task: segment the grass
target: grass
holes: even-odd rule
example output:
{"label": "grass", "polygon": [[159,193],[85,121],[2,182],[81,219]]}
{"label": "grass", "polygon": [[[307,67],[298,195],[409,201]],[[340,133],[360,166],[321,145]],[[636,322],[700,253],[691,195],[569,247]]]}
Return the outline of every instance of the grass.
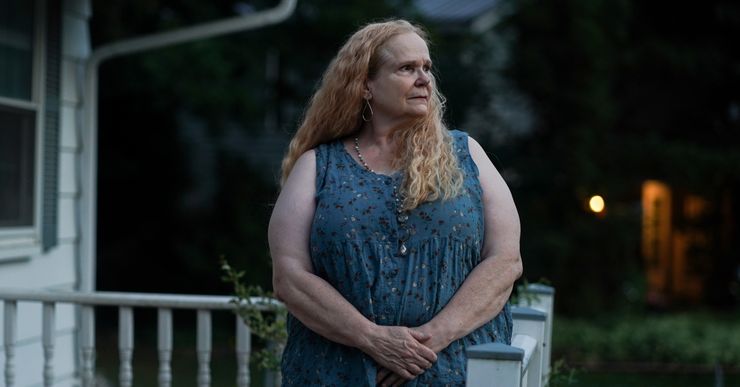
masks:
{"label": "grass", "polygon": [[[576,378],[575,383],[569,385],[572,387],[590,387],[594,386],[605,387],[704,387],[715,386],[715,378],[714,374],[686,374],[664,373],[636,373],[614,372],[590,372],[579,374]],[[740,375],[725,375],[723,379],[725,386],[740,386]]]}

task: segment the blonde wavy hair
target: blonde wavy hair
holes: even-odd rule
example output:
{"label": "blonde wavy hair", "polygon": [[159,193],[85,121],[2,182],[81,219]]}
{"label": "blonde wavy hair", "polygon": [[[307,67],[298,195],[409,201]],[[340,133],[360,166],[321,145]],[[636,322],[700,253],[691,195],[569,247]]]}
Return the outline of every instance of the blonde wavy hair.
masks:
{"label": "blonde wavy hair", "polygon": [[[427,34],[423,29],[404,20],[392,20],[384,22],[368,24],[353,34],[339,51],[328,67],[317,90],[308,103],[302,123],[291,141],[282,163],[281,185],[286,181],[298,158],[305,152],[321,144],[345,137],[359,130],[362,125],[363,94],[366,80],[373,78],[385,59],[383,45],[392,37],[406,33],[415,33],[428,43]],[[438,90],[432,76],[432,94],[429,100],[429,111],[427,115],[418,119],[407,130],[400,130],[395,133],[397,144],[393,167],[402,170],[404,175],[402,190],[404,197],[403,209],[412,209],[424,202],[456,197],[462,189],[463,177],[452,144],[452,139],[443,120],[445,100]]]}

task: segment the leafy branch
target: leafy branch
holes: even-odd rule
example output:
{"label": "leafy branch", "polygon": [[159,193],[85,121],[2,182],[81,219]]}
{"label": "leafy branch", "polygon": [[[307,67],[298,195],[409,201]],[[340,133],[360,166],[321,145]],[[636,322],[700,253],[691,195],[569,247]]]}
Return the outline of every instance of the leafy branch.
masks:
{"label": "leafy branch", "polygon": [[263,289],[259,286],[245,285],[243,281],[245,271],[238,271],[229,265],[228,261],[223,256],[219,258],[223,275],[221,281],[232,284],[234,291],[234,297],[229,301],[235,305],[235,313],[240,316],[253,334],[269,343],[267,347],[253,353],[253,360],[257,366],[264,369],[275,370],[279,369],[280,355],[287,339],[285,316],[285,308],[280,304],[274,303],[274,295],[270,292]]}
{"label": "leafy branch", "polygon": [[[518,305],[522,306],[527,305],[531,305],[535,303],[540,300],[540,297],[536,294],[532,292],[526,291],[531,283],[524,277],[521,284],[517,286],[515,292],[511,296],[509,301],[511,305]],[[541,278],[534,283],[539,284],[546,285],[550,286],[552,282],[545,278]]]}

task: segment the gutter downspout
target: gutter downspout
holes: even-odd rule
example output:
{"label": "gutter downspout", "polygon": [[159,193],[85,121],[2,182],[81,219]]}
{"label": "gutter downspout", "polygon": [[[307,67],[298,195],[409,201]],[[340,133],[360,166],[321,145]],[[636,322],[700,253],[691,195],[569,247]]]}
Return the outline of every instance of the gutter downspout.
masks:
{"label": "gutter downspout", "polygon": [[81,219],[80,280],[80,292],[93,292],[96,288],[95,272],[96,268],[97,206],[97,155],[98,141],[97,112],[98,70],[103,61],[116,57],[211,37],[258,28],[282,22],[291,16],[296,6],[297,0],[283,0],[274,8],[267,10],[179,29],[110,43],[96,49],[87,60],[86,66],[84,99],[83,143],[81,160],[82,171],[81,188],[83,198],[88,197],[82,204],[80,214]]}

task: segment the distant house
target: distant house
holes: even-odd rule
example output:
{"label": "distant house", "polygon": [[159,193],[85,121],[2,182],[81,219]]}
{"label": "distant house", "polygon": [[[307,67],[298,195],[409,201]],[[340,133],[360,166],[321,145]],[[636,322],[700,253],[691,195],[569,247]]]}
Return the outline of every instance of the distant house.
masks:
{"label": "distant house", "polygon": [[[2,0],[0,4],[0,287],[12,287],[72,290],[80,288],[80,209],[82,200],[87,200],[80,192],[79,176],[82,151],[80,78],[85,61],[90,53],[88,22],[91,14],[90,3],[84,0]],[[37,306],[20,303],[18,307],[17,342],[15,349],[15,381],[18,386],[42,385],[41,309]],[[75,370],[75,313],[73,307],[61,305],[56,312],[55,372],[57,384],[69,385]],[[0,361],[5,362],[6,352],[0,353]]]}

